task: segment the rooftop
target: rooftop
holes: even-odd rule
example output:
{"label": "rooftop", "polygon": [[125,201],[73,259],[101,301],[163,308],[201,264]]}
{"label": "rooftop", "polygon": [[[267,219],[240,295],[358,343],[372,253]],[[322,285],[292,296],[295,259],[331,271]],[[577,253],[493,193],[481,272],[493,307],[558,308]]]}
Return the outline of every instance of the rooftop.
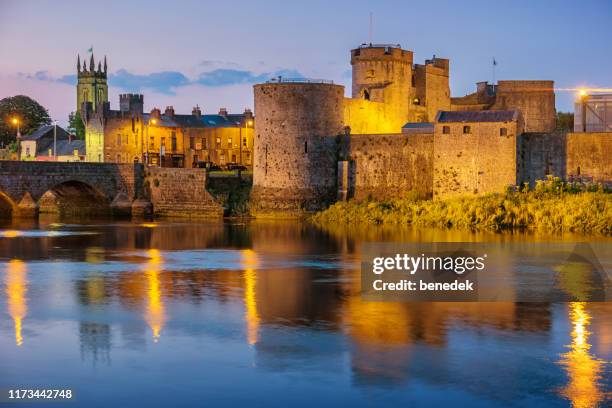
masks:
{"label": "rooftop", "polygon": [[[27,140],[29,141],[34,140],[38,140],[42,138],[47,137],[53,138],[54,125],[44,125],[32,133],[21,138],[21,140]],[[61,127],[57,125],[57,130],[56,137],[58,140],[63,139],[68,139],[68,132]]]}
{"label": "rooftop", "polygon": [[467,122],[510,122],[518,119],[519,112],[516,110],[486,110],[482,111],[439,111],[437,117],[436,121],[440,123]]}

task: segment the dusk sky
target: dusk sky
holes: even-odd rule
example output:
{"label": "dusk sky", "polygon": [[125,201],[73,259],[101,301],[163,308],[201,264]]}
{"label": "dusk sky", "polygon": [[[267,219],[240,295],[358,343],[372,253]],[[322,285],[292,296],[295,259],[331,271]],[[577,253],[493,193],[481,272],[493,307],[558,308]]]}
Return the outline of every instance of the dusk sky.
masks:
{"label": "dusk sky", "polygon": [[[225,106],[232,112],[253,106],[252,85],[275,76],[324,78],[347,85],[346,94],[350,94],[350,49],[368,40],[369,14],[374,16],[373,43],[396,43],[415,52],[415,64],[434,55],[451,59],[451,95],[461,96],[474,91],[476,81],[492,80],[492,59],[497,59],[496,79],[553,79],[557,88],[595,87],[612,88],[612,2],[605,0],[560,1],[516,0],[511,2],[439,0],[435,2],[417,1],[243,1],[26,1],[0,0],[0,98],[20,94],[29,95],[48,108],[53,118],[65,123],[69,112],[75,110],[76,54],[89,61],[88,49],[93,46],[96,60],[108,57],[111,107],[118,108],[118,93],[143,92],[146,110],[173,105],[177,112],[189,112],[198,103],[207,114]],[[557,93],[557,110],[572,110],[573,92],[561,91]]]}

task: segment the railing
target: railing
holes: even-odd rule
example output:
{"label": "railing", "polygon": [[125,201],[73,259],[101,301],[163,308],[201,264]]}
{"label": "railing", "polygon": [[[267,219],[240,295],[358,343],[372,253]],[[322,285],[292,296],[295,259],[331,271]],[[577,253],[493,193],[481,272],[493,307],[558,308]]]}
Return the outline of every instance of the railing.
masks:
{"label": "railing", "polygon": [[401,48],[401,45],[399,44],[377,44],[367,43],[363,43],[357,48]]}
{"label": "railing", "polygon": [[306,83],[327,84],[334,84],[333,80],[318,79],[306,78],[284,78],[280,76],[279,77],[268,80],[267,83]]}

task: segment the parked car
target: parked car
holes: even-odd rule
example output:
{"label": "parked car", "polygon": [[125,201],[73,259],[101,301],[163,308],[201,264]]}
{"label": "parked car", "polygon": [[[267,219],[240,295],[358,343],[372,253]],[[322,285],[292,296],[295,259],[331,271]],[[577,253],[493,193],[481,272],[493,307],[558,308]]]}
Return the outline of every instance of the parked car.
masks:
{"label": "parked car", "polygon": [[245,171],[249,169],[245,166],[240,164],[228,164],[228,170],[233,171]]}

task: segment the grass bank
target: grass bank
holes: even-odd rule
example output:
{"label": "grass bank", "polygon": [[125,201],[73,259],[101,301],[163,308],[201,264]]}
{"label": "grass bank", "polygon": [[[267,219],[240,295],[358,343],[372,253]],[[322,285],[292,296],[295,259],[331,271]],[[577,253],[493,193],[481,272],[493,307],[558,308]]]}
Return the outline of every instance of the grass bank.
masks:
{"label": "grass bank", "polygon": [[503,230],[510,229],[526,229],[553,232],[575,232],[612,235],[612,193],[597,186],[588,186],[565,183],[557,179],[550,179],[538,183],[535,189],[530,190],[526,188],[510,190],[504,194],[492,194],[476,197],[464,197],[445,200],[423,200],[416,197],[384,202],[339,202],[312,217],[313,222],[320,225],[333,224],[388,224],[451,228]]}

